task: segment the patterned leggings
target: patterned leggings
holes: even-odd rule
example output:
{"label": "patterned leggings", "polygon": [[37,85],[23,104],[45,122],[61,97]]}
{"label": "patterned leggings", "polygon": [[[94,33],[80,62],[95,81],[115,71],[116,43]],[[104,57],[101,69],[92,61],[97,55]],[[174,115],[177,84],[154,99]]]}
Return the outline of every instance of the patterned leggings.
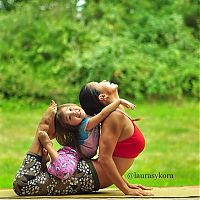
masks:
{"label": "patterned leggings", "polygon": [[60,195],[84,193],[89,193],[93,191],[97,191],[99,188],[99,182],[97,174],[91,160],[80,160],[77,167],[77,170],[73,176],[65,180],[59,179],[46,171],[44,173],[42,170],[42,157],[32,153],[28,153],[25,158],[23,163],[16,175],[15,179],[13,183],[13,188],[16,193],[21,196],[40,195]]}

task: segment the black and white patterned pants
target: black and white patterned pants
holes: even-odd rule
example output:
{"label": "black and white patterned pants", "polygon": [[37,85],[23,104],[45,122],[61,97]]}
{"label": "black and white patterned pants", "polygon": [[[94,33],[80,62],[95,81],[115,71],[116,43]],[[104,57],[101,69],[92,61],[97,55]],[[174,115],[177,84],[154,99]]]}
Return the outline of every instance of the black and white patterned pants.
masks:
{"label": "black and white patterned pants", "polygon": [[58,178],[50,174],[46,170],[45,173],[42,169],[42,157],[31,153],[28,153],[25,158],[22,165],[18,171],[15,177],[13,184],[13,188],[16,193],[21,196],[40,195],[61,195],[72,194],[89,193],[93,191],[97,191],[99,188],[99,182],[97,174],[91,160],[83,160],[79,161],[78,165],[77,170],[73,176],[65,180],[58,179]]}

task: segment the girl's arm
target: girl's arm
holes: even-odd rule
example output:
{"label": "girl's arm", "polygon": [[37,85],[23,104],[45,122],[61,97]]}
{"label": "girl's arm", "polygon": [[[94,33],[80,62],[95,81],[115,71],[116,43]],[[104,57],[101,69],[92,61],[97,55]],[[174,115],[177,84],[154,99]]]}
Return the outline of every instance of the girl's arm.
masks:
{"label": "girl's arm", "polygon": [[38,138],[43,147],[46,149],[51,158],[51,162],[53,162],[57,159],[59,154],[58,153],[53,147],[53,145],[47,133],[48,132],[43,131],[39,131],[38,136]]}
{"label": "girl's arm", "polygon": [[103,108],[101,112],[96,115],[92,117],[91,116],[87,125],[86,130],[89,130],[97,126],[98,125],[115,110],[119,107],[120,104],[128,108],[133,109],[135,108],[135,105],[124,99],[119,99],[117,100]]}

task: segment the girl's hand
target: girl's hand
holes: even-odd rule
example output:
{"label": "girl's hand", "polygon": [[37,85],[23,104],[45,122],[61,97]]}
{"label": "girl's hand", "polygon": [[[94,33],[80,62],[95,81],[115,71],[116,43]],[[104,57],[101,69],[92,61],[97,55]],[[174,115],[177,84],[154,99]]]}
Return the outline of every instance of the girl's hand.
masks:
{"label": "girl's hand", "polygon": [[57,104],[53,101],[55,100],[51,100],[51,102],[49,108],[53,111],[51,112],[56,113],[57,111]]}
{"label": "girl's hand", "polygon": [[130,102],[124,99],[120,99],[120,104],[121,104],[127,108],[134,109],[136,108],[136,106]]}

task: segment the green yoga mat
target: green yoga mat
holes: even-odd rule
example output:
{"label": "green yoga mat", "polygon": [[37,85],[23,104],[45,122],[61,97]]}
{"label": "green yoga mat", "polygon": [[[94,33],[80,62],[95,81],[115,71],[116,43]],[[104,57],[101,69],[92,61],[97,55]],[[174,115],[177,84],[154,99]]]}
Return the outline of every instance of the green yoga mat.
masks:
{"label": "green yoga mat", "polygon": [[[17,196],[12,189],[1,189],[0,192],[0,199],[21,199],[25,198],[32,199],[46,198],[55,199],[59,199],[63,198],[68,199],[70,198],[75,199],[84,198],[82,199],[93,198],[91,199],[100,198],[105,198],[103,199],[109,198],[107,199],[114,198],[124,198],[122,199],[129,198],[135,198],[135,197],[127,195],[126,196],[122,194],[122,192],[117,189],[109,188],[107,189],[102,189],[92,194],[86,194],[58,196],[29,196],[25,197]],[[152,193],[155,195],[150,197],[151,198],[183,198],[196,197],[200,197],[200,186],[184,186],[182,187],[157,187],[153,188]],[[140,198],[145,198],[146,200],[146,197],[137,197]]]}

